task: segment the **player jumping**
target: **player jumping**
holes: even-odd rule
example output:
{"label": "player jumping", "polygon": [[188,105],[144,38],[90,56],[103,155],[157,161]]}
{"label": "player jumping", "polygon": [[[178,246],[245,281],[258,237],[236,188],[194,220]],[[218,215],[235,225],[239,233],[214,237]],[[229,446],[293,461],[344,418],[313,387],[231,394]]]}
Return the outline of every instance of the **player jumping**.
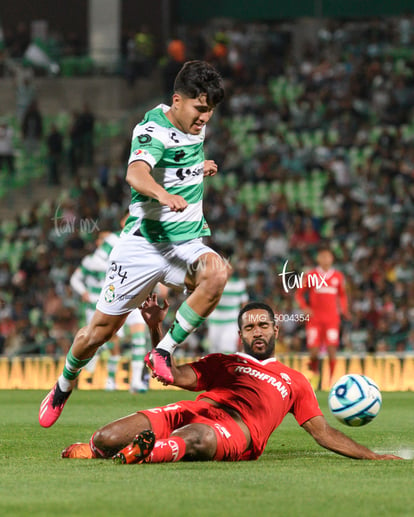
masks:
{"label": "player jumping", "polygon": [[131,187],[132,198],[129,210],[131,215],[127,221],[120,240],[112,251],[105,282],[91,324],[79,330],[67,356],[63,372],[54,387],[41,403],[38,422],[44,427],[51,427],[59,417],[81,370],[90,360],[101,345],[110,339],[123,324],[128,313],[142,304],[158,282],[173,288],[185,288],[191,293],[178,309],[173,325],[147,360],[161,378],[168,382],[175,380],[171,371],[171,356],[176,346],[184,341],[191,332],[200,326],[218,303],[229,274],[229,267],[212,249],[203,244],[201,237],[211,234],[203,215],[203,176],[216,174],[217,166],[214,161],[204,159],[203,145],[206,125],[224,96],[223,81],[214,67],[204,61],[191,61],[184,64],[175,81],[171,106],[160,105],[146,114],[143,121],[135,127],[126,179]]}

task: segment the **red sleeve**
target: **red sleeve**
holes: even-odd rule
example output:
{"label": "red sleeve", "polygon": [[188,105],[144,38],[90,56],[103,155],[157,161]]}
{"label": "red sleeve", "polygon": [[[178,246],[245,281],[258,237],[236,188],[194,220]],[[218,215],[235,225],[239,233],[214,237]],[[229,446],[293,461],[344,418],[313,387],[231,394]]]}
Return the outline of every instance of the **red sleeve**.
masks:
{"label": "red sleeve", "polygon": [[220,363],[217,359],[220,354],[212,354],[208,355],[197,361],[189,364],[194,371],[197,377],[197,384],[193,391],[201,391],[208,390],[213,379],[217,377],[217,372],[220,367]]}
{"label": "red sleeve", "polygon": [[305,284],[303,287],[299,287],[295,292],[295,299],[300,308],[304,311],[305,311],[309,310],[309,306],[306,300],[305,295],[307,291],[307,287]]}
{"label": "red sleeve", "polygon": [[322,416],[323,414],[319,407],[316,396],[308,380],[301,374],[300,375],[301,379],[297,387],[297,395],[290,411],[293,414],[299,425],[302,425],[311,418],[318,416]]}
{"label": "red sleeve", "polygon": [[338,289],[339,301],[341,312],[341,314],[346,315],[348,312],[348,302],[346,290],[345,285],[345,278],[344,276],[341,272],[339,275],[339,282]]}

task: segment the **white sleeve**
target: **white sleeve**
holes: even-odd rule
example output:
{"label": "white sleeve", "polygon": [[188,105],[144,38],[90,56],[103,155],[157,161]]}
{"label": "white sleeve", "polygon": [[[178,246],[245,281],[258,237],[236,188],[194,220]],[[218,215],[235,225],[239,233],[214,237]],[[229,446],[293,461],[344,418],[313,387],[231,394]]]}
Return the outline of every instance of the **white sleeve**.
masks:
{"label": "white sleeve", "polygon": [[82,296],[87,290],[85,285],[83,282],[83,277],[82,272],[80,267],[78,267],[72,275],[70,279],[70,285],[75,292],[80,296]]}

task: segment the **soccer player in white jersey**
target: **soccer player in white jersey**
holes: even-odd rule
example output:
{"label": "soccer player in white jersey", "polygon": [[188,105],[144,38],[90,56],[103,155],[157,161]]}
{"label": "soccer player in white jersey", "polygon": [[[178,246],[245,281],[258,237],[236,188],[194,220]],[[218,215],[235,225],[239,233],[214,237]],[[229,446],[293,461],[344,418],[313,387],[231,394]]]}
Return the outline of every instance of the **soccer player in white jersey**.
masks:
{"label": "soccer player in white jersey", "polygon": [[130,214],[119,242],[112,251],[106,278],[92,321],[87,327],[79,330],[67,355],[63,372],[55,385],[42,402],[39,411],[39,422],[44,427],[50,427],[58,419],[73,388],[81,368],[87,364],[101,345],[110,339],[123,324],[128,313],[141,305],[159,282],[170,287],[185,289],[191,293],[179,308],[172,326],[158,345],[145,359],[166,383],[172,383],[171,356],[176,346],[184,341],[191,332],[200,326],[217,305],[230,272],[227,263],[216,253],[202,242],[201,238],[211,233],[203,215],[203,177],[217,173],[217,166],[213,160],[205,160],[203,146],[206,125],[224,96],[223,80],[214,67],[204,61],[189,61],[183,65],[175,80],[171,106],[160,105],[149,111],[133,131],[131,152],[126,178],[131,188],[132,200],[129,208]]}
{"label": "soccer player in white jersey", "polygon": [[[269,438],[288,413],[292,413],[299,425],[311,435],[319,445],[336,453],[356,459],[385,460],[402,459],[392,454],[379,454],[356,442],[328,424],[321,411],[311,385],[301,373],[280,363],[274,356],[275,342],[278,333],[273,310],[266,304],[253,302],[246,305],[239,313],[239,332],[245,353],[231,354],[211,354],[193,363],[177,366],[172,363],[174,385],[192,391],[201,391],[196,400],[182,400],[169,405],[140,411],[110,423],[94,433],[89,443],[74,443],[61,452],[64,458],[114,458],[123,463],[148,463],[175,462],[181,460],[204,460],[227,461],[256,460],[263,452]],[[154,296],[144,303],[143,314],[150,329],[153,344],[157,343],[162,331],[160,323],[165,315],[167,306],[159,307]]]}
{"label": "soccer player in white jersey", "polygon": [[249,297],[247,291],[246,282],[238,276],[236,270],[233,275],[229,278],[223,291],[221,299],[215,309],[210,315],[207,320],[208,332],[208,349],[209,353],[235,353],[238,349],[238,326],[237,322],[239,311],[248,301]]}
{"label": "soccer player in white jersey", "polygon": [[[97,242],[97,249],[92,253],[84,257],[79,267],[77,267],[70,280],[71,288],[81,297],[83,308],[85,324],[87,325],[91,322],[106,274],[110,254],[114,246],[118,241],[120,232],[100,232]],[[128,316],[124,324],[106,345],[111,353],[107,363],[108,374],[105,389],[111,391],[116,389],[116,373],[120,357],[120,339],[124,337],[124,328],[128,326],[132,347],[131,375],[130,386],[130,392],[145,392],[148,388],[142,380],[146,347],[145,328],[145,323],[139,310],[135,309]],[[93,373],[95,369],[98,355],[95,355],[85,368],[88,372]],[[121,222],[121,228],[126,220],[125,217]]]}

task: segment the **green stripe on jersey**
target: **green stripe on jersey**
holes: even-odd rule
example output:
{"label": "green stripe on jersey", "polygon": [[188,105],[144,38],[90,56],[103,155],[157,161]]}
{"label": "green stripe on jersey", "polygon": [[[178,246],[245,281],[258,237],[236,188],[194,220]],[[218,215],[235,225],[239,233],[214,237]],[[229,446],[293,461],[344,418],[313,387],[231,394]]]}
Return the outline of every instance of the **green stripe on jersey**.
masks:
{"label": "green stripe on jersey", "polygon": [[237,318],[227,319],[220,319],[208,318],[209,323],[212,324],[220,325],[224,324],[235,323],[237,322]]}
{"label": "green stripe on jersey", "polygon": [[141,223],[140,230],[143,236],[150,242],[181,241],[190,240],[199,236],[205,236],[210,235],[210,230],[208,227],[204,228],[205,224],[205,220],[192,222],[161,222],[148,219],[144,219]]}
{"label": "green stripe on jersey", "polygon": [[[203,197],[204,187],[203,182],[195,185],[181,186],[177,186],[166,188],[167,192],[173,195],[179,195],[183,197],[189,204],[195,203],[201,201]],[[158,203],[158,201],[150,198],[139,193],[135,189],[131,188],[132,198],[132,203],[145,202],[150,200],[154,203]],[[129,217],[127,223],[127,225],[129,221]]]}
{"label": "green stripe on jersey", "polygon": [[132,216],[130,215],[127,219],[127,220],[124,226],[123,233],[129,233],[129,231],[133,228],[135,224],[138,219],[138,217]]}
{"label": "green stripe on jersey", "polygon": [[242,296],[246,294],[246,290],[244,289],[240,289],[242,290],[235,291],[231,291],[231,290],[223,292],[222,296]]}
{"label": "green stripe on jersey", "polygon": [[230,311],[239,310],[240,305],[239,303],[236,305],[217,305],[216,309],[214,310],[219,311]]}
{"label": "green stripe on jersey", "polygon": [[203,183],[198,183],[200,184],[185,186],[187,187],[173,187],[166,189],[170,194],[182,196],[189,204],[193,204],[198,202],[203,199],[203,195],[204,187]]}
{"label": "green stripe on jersey", "polygon": [[101,244],[100,249],[102,250],[109,256],[113,248],[113,246],[109,243],[106,241],[105,241]]}
{"label": "green stripe on jersey", "polygon": [[106,271],[100,271],[96,270],[94,271],[89,269],[82,265],[80,267],[83,275],[86,276],[91,277],[99,281],[105,279],[106,273]]}

